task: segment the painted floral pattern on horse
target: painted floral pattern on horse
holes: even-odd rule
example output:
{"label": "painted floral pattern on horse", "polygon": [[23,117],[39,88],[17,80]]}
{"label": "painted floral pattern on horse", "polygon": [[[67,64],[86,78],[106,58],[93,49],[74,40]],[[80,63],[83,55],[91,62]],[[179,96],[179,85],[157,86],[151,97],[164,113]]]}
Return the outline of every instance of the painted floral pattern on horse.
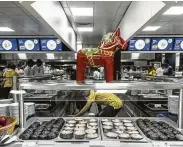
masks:
{"label": "painted floral pattern on horse", "polygon": [[81,52],[87,56],[96,55],[101,55],[112,56],[113,54],[113,52],[111,51],[107,51],[102,49],[96,48],[84,48],[86,49],[82,49]]}

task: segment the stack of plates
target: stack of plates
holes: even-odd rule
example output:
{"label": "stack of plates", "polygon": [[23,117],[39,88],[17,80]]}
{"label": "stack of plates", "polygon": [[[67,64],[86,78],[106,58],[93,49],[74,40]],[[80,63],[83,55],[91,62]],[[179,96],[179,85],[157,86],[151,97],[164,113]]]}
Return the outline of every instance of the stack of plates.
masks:
{"label": "stack of plates", "polygon": [[9,116],[9,104],[0,104],[0,115],[5,116]]}
{"label": "stack of plates", "polygon": [[170,95],[168,98],[168,112],[172,114],[178,114],[179,106],[179,96],[175,95]]}
{"label": "stack of plates", "polygon": [[31,116],[31,115],[35,114],[35,103],[25,103],[25,108],[26,110],[25,111],[27,112],[27,116]]}
{"label": "stack of plates", "polygon": [[[17,124],[19,124],[19,108],[18,103],[12,103],[11,105],[10,103],[9,109],[10,107],[9,111],[10,109],[10,116],[15,117],[17,121]],[[26,110],[25,107],[25,103],[24,106],[24,112],[26,119],[28,115]]]}

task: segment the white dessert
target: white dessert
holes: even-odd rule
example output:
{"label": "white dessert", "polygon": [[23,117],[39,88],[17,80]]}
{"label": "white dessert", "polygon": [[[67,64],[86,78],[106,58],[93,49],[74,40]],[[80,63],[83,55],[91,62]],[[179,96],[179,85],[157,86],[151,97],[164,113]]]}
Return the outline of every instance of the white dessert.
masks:
{"label": "white dessert", "polygon": [[117,123],[122,122],[118,119],[113,119],[112,122]]}
{"label": "white dessert", "polygon": [[72,131],[74,128],[72,127],[66,127],[63,129]]}
{"label": "white dessert", "polygon": [[96,130],[92,129],[87,129],[85,132],[88,134],[92,134],[96,133]]}
{"label": "white dessert", "polygon": [[103,125],[108,125],[113,126],[113,123],[111,122],[103,122]]}
{"label": "white dessert", "polygon": [[118,123],[114,123],[115,126],[123,126],[123,123],[119,122]]}
{"label": "white dessert", "polygon": [[87,134],[87,136],[86,137],[90,139],[94,139],[98,137],[98,134],[96,133],[92,134]]}
{"label": "white dessert", "polygon": [[75,135],[85,135],[85,131],[79,130],[81,131],[77,130],[79,131],[75,131],[74,134]]}
{"label": "white dessert", "polygon": [[98,124],[96,123],[89,123],[90,126],[98,126]]}
{"label": "white dessert", "polygon": [[125,132],[123,130],[115,129],[114,132],[120,134]]}
{"label": "white dessert", "polygon": [[89,121],[90,123],[93,122],[97,122],[97,119],[90,119]]}
{"label": "white dessert", "polygon": [[137,131],[128,131],[129,134],[139,134],[139,132]]}
{"label": "white dessert", "polygon": [[143,137],[139,134],[131,134],[131,138],[138,140],[143,139]]}
{"label": "white dessert", "polygon": [[127,128],[123,126],[119,126],[118,129],[123,130],[125,130]]}
{"label": "white dessert", "polygon": [[87,125],[85,124],[76,124],[76,127],[85,127]]}
{"label": "white dessert", "polygon": [[106,135],[107,137],[112,138],[117,138],[118,136],[118,134],[113,132],[107,132]]}
{"label": "white dessert", "polygon": [[137,129],[134,127],[127,127],[127,131],[128,130],[136,131]]}
{"label": "white dessert", "polygon": [[87,124],[87,121],[83,120],[78,122],[80,123],[78,124]]}
{"label": "white dessert", "polygon": [[108,119],[103,119],[100,121],[104,122],[108,122],[110,120]]}
{"label": "white dessert", "polygon": [[102,127],[105,129],[113,129],[113,127],[109,125],[106,125]]}
{"label": "white dessert", "polygon": [[131,123],[133,121],[129,120],[124,119],[126,120],[121,120],[125,123]]}
{"label": "white dessert", "polygon": [[119,138],[124,139],[129,139],[130,137],[130,135],[126,133],[121,133],[123,134],[119,134]]}
{"label": "white dessert", "polygon": [[67,127],[74,127],[76,125],[72,124],[67,123],[67,124],[64,125]]}
{"label": "white dessert", "polygon": [[92,126],[88,125],[87,128],[90,129],[95,129],[95,130],[99,128],[96,126]]}
{"label": "white dessert", "polygon": [[67,122],[70,124],[75,124],[77,122],[74,120],[68,120]]}
{"label": "white dessert", "polygon": [[79,118],[75,118],[75,121],[83,121],[83,119]]}
{"label": "white dessert", "polygon": [[135,126],[131,123],[124,123],[124,126],[128,127],[132,127]]}
{"label": "white dessert", "polygon": [[73,130],[78,131],[85,131],[85,128],[83,127],[77,127]]}

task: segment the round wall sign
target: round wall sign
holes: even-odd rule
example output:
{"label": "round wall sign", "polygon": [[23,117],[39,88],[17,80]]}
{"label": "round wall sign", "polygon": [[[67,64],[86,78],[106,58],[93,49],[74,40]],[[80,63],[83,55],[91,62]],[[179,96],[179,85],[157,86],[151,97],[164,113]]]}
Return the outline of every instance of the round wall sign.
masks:
{"label": "round wall sign", "polygon": [[11,50],[12,48],[12,43],[8,40],[4,40],[2,43],[2,47],[6,50]]}
{"label": "round wall sign", "polygon": [[54,40],[50,40],[47,42],[47,46],[49,50],[53,50],[56,49],[57,45],[55,41]]}
{"label": "round wall sign", "polygon": [[33,50],[34,48],[34,42],[32,40],[29,40],[25,41],[25,48],[28,50]]}

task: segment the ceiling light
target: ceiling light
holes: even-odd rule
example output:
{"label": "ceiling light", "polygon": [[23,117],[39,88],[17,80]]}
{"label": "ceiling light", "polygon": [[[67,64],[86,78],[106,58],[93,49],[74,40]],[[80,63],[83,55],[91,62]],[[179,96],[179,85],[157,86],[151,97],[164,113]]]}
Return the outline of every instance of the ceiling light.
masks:
{"label": "ceiling light", "polygon": [[70,8],[73,16],[93,16],[93,8]]}
{"label": "ceiling light", "polygon": [[27,59],[27,57],[25,53],[18,53],[19,60],[20,59]]}
{"label": "ceiling light", "polygon": [[167,10],[167,11],[162,14],[164,15],[179,15],[183,14],[183,7],[178,6],[174,6],[172,7]]}
{"label": "ceiling light", "polygon": [[77,44],[82,44],[82,42],[81,41],[77,41]]}
{"label": "ceiling light", "polygon": [[141,31],[154,31],[158,30],[161,26],[148,26]]}
{"label": "ceiling light", "polygon": [[0,31],[3,32],[13,32],[16,31],[12,29],[7,27],[0,27]]}
{"label": "ceiling light", "polygon": [[93,30],[93,28],[91,27],[79,27],[78,30],[80,32],[92,32]]}
{"label": "ceiling light", "polygon": [[55,59],[54,54],[55,53],[46,53],[47,59]]}

